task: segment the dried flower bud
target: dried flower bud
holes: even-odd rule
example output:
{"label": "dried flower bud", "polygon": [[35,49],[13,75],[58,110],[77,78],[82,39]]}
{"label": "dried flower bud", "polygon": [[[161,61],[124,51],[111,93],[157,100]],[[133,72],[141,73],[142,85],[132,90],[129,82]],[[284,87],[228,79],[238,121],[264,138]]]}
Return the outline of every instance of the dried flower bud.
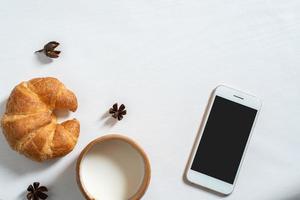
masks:
{"label": "dried flower bud", "polygon": [[27,196],[26,196],[28,200],[37,200],[41,199],[43,200],[47,199],[48,195],[45,193],[49,191],[48,190],[47,187],[43,186],[42,185],[41,187],[39,182],[34,182],[33,184],[28,186],[27,191],[28,191]]}
{"label": "dried flower bud", "polygon": [[36,51],[36,53],[44,53],[47,57],[54,58],[58,58],[60,53],[62,52],[60,51],[55,50],[56,47],[59,46],[59,43],[55,41],[52,41],[50,42],[45,45],[44,44],[44,48],[40,50]]}
{"label": "dried flower bud", "polygon": [[119,121],[123,119],[123,116],[127,114],[127,111],[125,109],[125,105],[123,104],[121,104],[119,108],[117,103],[116,103],[112,106],[113,107],[109,109],[109,113],[113,116],[111,117],[118,119]]}

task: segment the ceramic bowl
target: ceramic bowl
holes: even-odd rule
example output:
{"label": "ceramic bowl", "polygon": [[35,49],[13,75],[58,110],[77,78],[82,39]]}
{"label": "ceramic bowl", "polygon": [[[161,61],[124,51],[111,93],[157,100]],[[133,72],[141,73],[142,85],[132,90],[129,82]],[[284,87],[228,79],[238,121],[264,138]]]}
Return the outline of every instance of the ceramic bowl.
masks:
{"label": "ceramic bowl", "polygon": [[94,140],[87,145],[82,151],[77,161],[76,171],[77,181],[79,187],[82,193],[87,200],[118,200],[123,199],[136,200],[141,199],[147,189],[150,182],[151,172],[150,163],[146,154],[140,146],[130,138],[121,135],[111,134],[112,135],[107,135]]}

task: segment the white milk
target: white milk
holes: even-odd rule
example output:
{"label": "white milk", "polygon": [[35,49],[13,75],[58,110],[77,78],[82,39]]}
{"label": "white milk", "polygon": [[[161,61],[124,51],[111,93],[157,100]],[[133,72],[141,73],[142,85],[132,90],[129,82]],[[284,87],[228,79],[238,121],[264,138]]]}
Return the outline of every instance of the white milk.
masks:
{"label": "white milk", "polygon": [[136,193],[142,182],[144,175],[144,164],[142,156],[129,144],[120,140],[112,140],[97,144],[94,145],[82,160],[81,165],[81,172],[80,170],[82,184],[88,193],[97,200],[127,200]]}

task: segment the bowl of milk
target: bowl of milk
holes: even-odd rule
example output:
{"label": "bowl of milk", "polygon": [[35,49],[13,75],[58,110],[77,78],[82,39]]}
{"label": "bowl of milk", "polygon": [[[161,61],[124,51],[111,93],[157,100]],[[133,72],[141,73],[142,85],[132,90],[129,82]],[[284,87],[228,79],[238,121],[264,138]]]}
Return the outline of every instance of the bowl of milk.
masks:
{"label": "bowl of milk", "polygon": [[142,198],[146,191],[150,182],[151,174],[150,162],[144,150],[135,142],[131,139],[122,135],[110,134],[94,140],[87,145],[82,151],[77,161],[76,172],[78,185],[84,197],[88,200],[137,200]]}

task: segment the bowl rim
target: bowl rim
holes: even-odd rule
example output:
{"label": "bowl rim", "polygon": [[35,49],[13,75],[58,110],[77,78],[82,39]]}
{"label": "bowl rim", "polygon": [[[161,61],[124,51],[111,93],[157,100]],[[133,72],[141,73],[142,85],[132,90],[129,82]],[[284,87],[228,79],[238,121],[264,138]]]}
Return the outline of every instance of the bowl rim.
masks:
{"label": "bowl rim", "polygon": [[95,139],[88,143],[88,144],[81,152],[78,158],[77,157],[76,168],[76,180],[80,190],[84,197],[88,200],[95,200],[95,198],[90,194],[86,190],[81,180],[80,169],[81,171],[81,163],[83,159],[93,146],[102,143],[109,141],[116,140],[120,140],[130,145],[142,156],[144,164],[144,175],[143,180],[139,188],[135,194],[131,197],[130,196],[129,200],[138,200],[142,198],[149,186],[151,177],[151,171],[150,162],[148,157],[144,150],[133,140],[126,136],[118,134],[108,134]]}

